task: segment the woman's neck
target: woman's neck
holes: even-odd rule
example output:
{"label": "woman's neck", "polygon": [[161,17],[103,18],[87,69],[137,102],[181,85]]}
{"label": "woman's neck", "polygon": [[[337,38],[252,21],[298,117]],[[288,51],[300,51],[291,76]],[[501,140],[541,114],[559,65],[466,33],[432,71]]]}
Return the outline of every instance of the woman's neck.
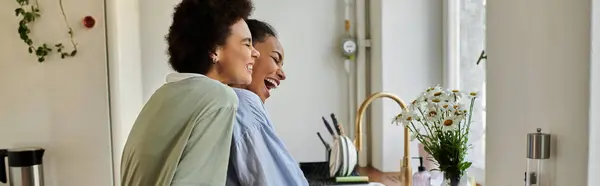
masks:
{"label": "woman's neck", "polygon": [[248,90],[248,85],[229,85],[230,87],[242,89],[246,90],[253,93],[254,94],[258,96],[263,104],[265,103],[265,100],[262,99],[259,94],[249,89]]}
{"label": "woman's neck", "polygon": [[241,85],[233,84],[228,85],[231,87],[243,89],[247,89],[247,85]]}
{"label": "woman's neck", "polygon": [[213,68],[213,69],[210,70],[204,75],[210,78],[218,81],[224,84],[228,84],[230,83],[228,79],[224,77]]}

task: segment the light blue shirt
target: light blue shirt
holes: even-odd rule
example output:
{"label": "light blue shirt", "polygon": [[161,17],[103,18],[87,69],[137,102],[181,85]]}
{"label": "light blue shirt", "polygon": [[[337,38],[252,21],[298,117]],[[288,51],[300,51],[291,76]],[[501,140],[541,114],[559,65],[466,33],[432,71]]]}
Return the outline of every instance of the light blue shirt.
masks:
{"label": "light blue shirt", "polygon": [[308,186],[308,183],[298,164],[285,147],[281,139],[277,136],[263,104],[260,98],[253,92],[243,89],[233,88],[238,97],[239,104],[233,128],[233,134],[227,180],[227,186]]}

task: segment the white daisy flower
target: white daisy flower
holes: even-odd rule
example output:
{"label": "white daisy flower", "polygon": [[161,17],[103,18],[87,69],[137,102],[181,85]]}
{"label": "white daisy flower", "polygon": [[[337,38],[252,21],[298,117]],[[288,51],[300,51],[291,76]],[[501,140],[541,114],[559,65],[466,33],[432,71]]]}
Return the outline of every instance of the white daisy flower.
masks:
{"label": "white daisy flower", "polygon": [[450,102],[441,102],[443,103],[439,104],[440,108],[442,111],[443,112],[454,110],[453,109],[452,105],[453,106]]}
{"label": "white daisy flower", "polygon": [[459,90],[453,89],[455,90],[450,90],[451,94],[450,92],[450,97],[452,102],[459,102],[463,96],[464,93]]}
{"label": "white daisy flower", "polygon": [[414,111],[418,110],[421,106],[422,105],[422,101],[418,100],[420,99],[416,99],[412,101],[408,108],[410,110]]}
{"label": "white daisy flower", "polygon": [[440,85],[437,85],[433,87],[429,87],[426,91],[426,93],[428,93],[434,91],[434,92],[437,91],[441,91],[442,89]]}
{"label": "white daisy flower", "polygon": [[458,127],[460,123],[461,119],[454,115],[452,115],[450,116],[445,118],[442,123],[443,131],[455,130],[459,128]]}
{"label": "white daisy flower", "polygon": [[478,96],[478,92],[470,92],[469,94],[469,98],[476,98]]}
{"label": "white daisy flower", "polygon": [[396,124],[400,124],[404,126],[405,127],[410,124],[410,122],[416,119],[416,115],[412,112],[408,111],[404,112],[402,112],[402,113],[396,116],[395,120]]}
{"label": "white daisy flower", "polygon": [[452,105],[451,103],[452,110],[455,111],[461,111],[465,109],[465,105],[461,103],[453,103]]}
{"label": "white daisy flower", "polygon": [[403,124],[403,121],[404,113],[401,113],[397,115],[394,119],[394,123],[398,125]]}
{"label": "white daisy flower", "polygon": [[442,114],[435,106],[431,106],[427,108],[424,114],[426,118],[424,118],[428,121],[435,121],[439,120],[442,116]]}
{"label": "white daisy flower", "polygon": [[434,97],[438,97],[438,98],[443,95],[444,92],[442,88],[438,85],[439,86],[432,87],[428,89],[427,90],[424,94],[425,98],[427,98],[429,100],[433,99]]}

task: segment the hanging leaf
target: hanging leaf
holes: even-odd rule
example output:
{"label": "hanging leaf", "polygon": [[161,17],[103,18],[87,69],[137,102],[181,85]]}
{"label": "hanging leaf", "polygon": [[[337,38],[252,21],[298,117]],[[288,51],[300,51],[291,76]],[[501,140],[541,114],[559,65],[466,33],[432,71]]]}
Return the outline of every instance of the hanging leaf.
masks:
{"label": "hanging leaf", "polygon": [[23,8],[18,8],[16,9],[15,10],[15,16],[18,16],[24,13],[25,12]]}
{"label": "hanging leaf", "polygon": [[482,51],[478,59],[476,64],[479,65],[480,62],[485,59],[486,60],[487,60],[487,56],[484,49],[483,51],[482,49]]}

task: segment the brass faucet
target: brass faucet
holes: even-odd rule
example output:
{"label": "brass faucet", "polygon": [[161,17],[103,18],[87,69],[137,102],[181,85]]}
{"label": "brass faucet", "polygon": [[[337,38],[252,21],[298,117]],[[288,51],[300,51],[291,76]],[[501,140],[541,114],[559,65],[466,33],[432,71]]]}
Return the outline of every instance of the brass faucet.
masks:
{"label": "brass faucet", "polygon": [[[371,95],[364,100],[359,108],[356,116],[355,127],[355,138],[354,142],[358,152],[362,151],[362,123],[363,115],[367,108],[375,99],[380,98],[386,97],[391,99],[395,101],[403,110],[407,110],[406,105],[400,98],[392,94],[383,92],[379,92]],[[409,130],[406,126],[404,129],[404,155],[401,166],[401,186],[412,186],[412,172],[410,164],[409,138]]]}

